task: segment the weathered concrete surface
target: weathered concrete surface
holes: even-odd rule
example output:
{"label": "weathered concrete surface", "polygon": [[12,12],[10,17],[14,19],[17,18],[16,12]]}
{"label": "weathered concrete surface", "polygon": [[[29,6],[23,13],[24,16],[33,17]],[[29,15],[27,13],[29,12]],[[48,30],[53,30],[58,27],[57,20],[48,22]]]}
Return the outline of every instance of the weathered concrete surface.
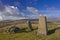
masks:
{"label": "weathered concrete surface", "polygon": [[47,22],[46,16],[40,16],[39,18],[39,22],[37,35],[45,35],[46,37],[47,33],[47,24],[46,20]]}

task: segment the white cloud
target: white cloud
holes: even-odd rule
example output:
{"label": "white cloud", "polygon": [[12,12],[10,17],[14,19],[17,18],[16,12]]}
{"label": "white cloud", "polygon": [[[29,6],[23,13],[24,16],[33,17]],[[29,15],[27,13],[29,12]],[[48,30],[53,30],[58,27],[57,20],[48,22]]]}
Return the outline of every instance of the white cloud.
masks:
{"label": "white cloud", "polygon": [[8,19],[13,20],[16,19],[14,20],[19,19],[24,19],[25,17],[23,16],[25,16],[23,12],[20,12],[18,8],[14,6],[4,6],[4,9],[2,8],[0,8],[4,10],[1,10],[0,11],[0,19],[3,20],[10,20]]}
{"label": "white cloud", "polygon": [[[39,10],[33,7],[27,7],[27,11],[32,12],[32,15],[29,15],[29,18],[32,19],[38,19],[40,15],[41,17],[43,15],[41,11],[42,10]],[[45,16],[45,15],[44,14],[44,16]]]}
{"label": "white cloud", "polygon": [[[0,0],[0,21],[3,20],[12,20],[21,19],[25,19],[25,14],[19,10],[16,6],[4,5],[3,4]],[[17,4],[18,4],[18,3],[17,2]]]}
{"label": "white cloud", "polygon": [[0,16],[0,20],[2,20],[2,16]]}
{"label": "white cloud", "polygon": [[31,12],[35,14],[39,14],[39,10],[35,9],[37,8],[31,7],[27,7],[27,9],[30,13]]}
{"label": "white cloud", "polygon": [[29,15],[29,18],[34,18],[35,19],[40,17],[38,16],[45,16],[49,19],[56,19],[56,20],[60,19],[60,10],[56,10],[56,8],[54,7],[48,8],[45,10],[39,10],[33,7],[27,7],[27,9],[28,11],[33,13],[33,15]]}
{"label": "white cloud", "polygon": [[[11,8],[15,8],[14,6],[10,6]],[[17,7],[16,8],[17,8]]]}

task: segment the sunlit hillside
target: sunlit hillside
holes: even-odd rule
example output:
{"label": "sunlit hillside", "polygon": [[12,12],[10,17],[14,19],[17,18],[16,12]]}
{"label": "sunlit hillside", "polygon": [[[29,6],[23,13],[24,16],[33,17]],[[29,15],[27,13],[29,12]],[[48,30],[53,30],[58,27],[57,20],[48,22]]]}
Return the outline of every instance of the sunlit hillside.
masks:
{"label": "sunlit hillside", "polygon": [[[42,36],[37,36],[37,27],[38,27],[38,23],[35,22],[34,24],[32,23],[32,28],[33,28],[33,31],[30,31],[28,26],[28,27],[26,22],[23,23],[23,22],[22,23],[17,23],[17,22],[0,23],[0,40],[60,40],[60,29],[59,28],[55,26],[55,24],[54,23],[56,23],[56,21],[55,22],[48,22],[47,24],[48,24],[48,35],[43,37]],[[10,33],[7,33],[5,32],[5,28],[9,27],[9,26],[15,25],[16,26],[22,29],[26,29],[23,31],[22,32],[18,32],[18,33],[12,33],[10,34]],[[3,25],[2,24],[3,24]],[[2,26],[2,27],[1,27]]]}

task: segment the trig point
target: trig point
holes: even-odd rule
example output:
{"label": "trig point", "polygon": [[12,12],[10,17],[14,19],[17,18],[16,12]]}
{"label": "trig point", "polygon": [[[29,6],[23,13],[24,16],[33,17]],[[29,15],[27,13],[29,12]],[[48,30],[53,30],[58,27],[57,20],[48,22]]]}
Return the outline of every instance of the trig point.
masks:
{"label": "trig point", "polygon": [[46,20],[47,22],[46,16],[40,16],[39,18],[39,22],[37,35],[39,35],[46,36],[47,34],[47,24]]}

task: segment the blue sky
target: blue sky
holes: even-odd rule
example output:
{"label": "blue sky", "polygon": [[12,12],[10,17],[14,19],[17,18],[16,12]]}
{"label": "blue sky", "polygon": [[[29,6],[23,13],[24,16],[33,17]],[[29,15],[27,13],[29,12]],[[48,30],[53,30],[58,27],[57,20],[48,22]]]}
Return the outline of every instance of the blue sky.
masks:
{"label": "blue sky", "polygon": [[[60,0],[1,0],[4,5],[9,5],[13,6],[11,5],[15,6],[15,5],[19,7],[20,8],[25,9],[28,5],[30,7],[34,7],[38,9],[42,10],[46,9],[47,6],[48,8],[51,7],[57,7],[55,8],[60,9]],[[23,7],[22,8],[22,6],[23,6]]]}
{"label": "blue sky", "polygon": [[16,19],[20,19],[31,18],[32,19],[33,18],[37,18],[41,15],[47,16],[49,18],[58,18],[59,20],[60,16],[60,0],[0,0],[0,19],[3,20],[7,20],[8,19],[9,20],[14,19],[12,20]]}

